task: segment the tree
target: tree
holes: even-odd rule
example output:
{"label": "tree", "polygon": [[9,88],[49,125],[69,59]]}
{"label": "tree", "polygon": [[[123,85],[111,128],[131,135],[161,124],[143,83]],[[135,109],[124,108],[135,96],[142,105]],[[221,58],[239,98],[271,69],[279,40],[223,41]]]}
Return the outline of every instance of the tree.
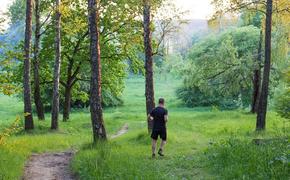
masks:
{"label": "tree", "polygon": [[260,96],[259,101],[257,117],[256,126],[256,130],[264,130],[266,125],[266,115],[268,102],[269,82],[270,77],[271,59],[271,42],[272,22],[272,5],[273,1],[271,0],[267,0],[266,11],[265,33],[265,57],[263,75],[262,87]]}
{"label": "tree", "polygon": [[185,78],[183,87],[178,92],[178,96],[189,106],[210,106],[215,105],[225,109],[243,106],[244,107],[248,107],[250,103],[251,91],[251,83],[253,69],[255,68],[253,59],[256,58],[257,49],[259,38],[259,29],[253,26],[245,26],[228,30],[218,35],[214,34],[210,35],[207,37],[194,44],[188,55],[189,62],[185,64],[185,68],[181,70]]}
{"label": "tree", "polygon": [[30,48],[32,29],[32,0],[27,0],[26,3],[26,20],[24,48],[24,69],[23,84],[24,100],[24,104],[25,124],[25,130],[33,129],[34,128],[32,112],[31,100],[31,96],[30,77]]}
{"label": "tree", "polygon": [[[145,87],[146,107],[146,114],[148,115],[155,107],[154,92],[153,71],[153,66],[152,39],[152,34],[150,26],[151,26],[151,7],[150,0],[144,0],[143,3],[144,3],[143,16],[144,39],[145,57]],[[151,132],[153,125],[152,121],[147,120],[148,124],[148,131]]]}
{"label": "tree", "polygon": [[25,16],[25,1],[21,0],[16,0],[9,6],[8,11],[9,11],[9,15],[11,23],[11,24],[15,24],[14,25],[25,20],[24,18]]}
{"label": "tree", "polygon": [[35,18],[35,30],[34,49],[34,59],[33,63],[34,81],[34,100],[39,121],[40,120],[44,120],[45,118],[44,113],[44,109],[43,104],[41,99],[40,88],[39,69],[39,54],[40,36],[41,25],[40,22],[40,4],[39,0],[35,0],[35,12],[34,10]]}
{"label": "tree", "polygon": [[98,19],[99,19],[98,12],[98,5],[95,0],[88,0],[88,16],[89,24],[90,46],[90,51],[91,69],[91,73],[90,96],[90,108],[92,125],[93,135],[94,142],[97,142],[99,140],[104,140],[107,138],[103,117],[101,101],[101,67],[100,46],[99,42]]}
{"label": "tree", "polygon": [[56,0],[56,12],[55,27],[56,31],[55,44],[55,61],[54,68],[53,91],[52,110],[51,125],[51,129],[57,129],[58,127],[59,106],[59,88],[60,74],[61,54],[61,21],[60,4],[60,0]]}
{"label": "tree", "polygon": [[255,68],[254,69],[253,77],[252,82],[253,86],[252,97],[251,112],[253,113],[257,113],[258,108],[258,104],[260,95],[261,77],[261,72],[262,54],[262,48],[263,34],[261,29],[260,31],[260,38],[259,42],[257,58],[254,59],[256,59],[256,63],[254,63]]}
{"label": "tree", "polygon": [[260,96],[258,99],[257,117],[256,126],[256,130],[264,130],[266,125],[266,118],[267,108],[269,89],[270,74],[271,64],[271,43],[272,21],[272,13],[279,14],[290,13],[289,5],[289,1],[285,0],[280,0],[274,1],[274,7],[273,4],[273,0],[261,1],[249,0],[251,1],[241,0],[213,0],[213,3],[218,7],[224,7],[224,12],[235,11],[240,11],[241,9],[245,9],[251,11],[258,11],[264,13],[266,17],[265,28],[265,51],[264,70],[263,75],[262,86]]}
{"label": "tree", "polygon": [[254,11],[254,12],[246,10],[242,10],[242,14],[241,16],[242,22],[242,26],[254,25],[256,27],[260,29],[260,36],[257,55],[256,58],[253,58],[254,62],[253,76],[252,81],[252,97],[251,102],[252,100],[251,107],[251,113],[257,113],[259,97],[260,97],[261,82],[262,78],[261,78],[262,58],[262,48],[263,36],[262,21],[263,15],[262,13],[258,11]]}
{"label": "tree", "polygon": [[[124,65],[124,61],[128,61],[132,64],[140,61],[132,57],[140,51],[136,47],[140,46],[141,40],[141,32],[137,26],[139,22],[135,20],[139,14],[135,12],[137,7],[134,3],[127,4],[127,2],[116,2],[116,4],[110,3],[110,1],[102,1],[99,5],[102,10],[99,13],[102,18],[98,22],[100,27],[103,27],[100,33],[100,47],[102,51],[101,59],[104,59],[102,70],[102,104],[105,106],[118,105],[123,102],[119,99],[124,86],[123,78],[125,77],[126,66]],[[66,12],[62,17],[63,28],[62,33],[63,59],[61,79],[60,82],[64,89],[63,118],[65,120],[69,119],[70,107],[72,105],[77,101],[84,100],[83,97],[87,97],[87,89],[83,89],[89,81],[89,77],[86,76],[89,73],[88,68],[89,57],[86,55],[90,53],[86,47],[89,46],[87,26],[87,20],[83,6],[78,5],[84,1],[77,1],[73,6],[70,1],[66,4],[63,0],[63,5]],[[111,17],[115,17],[113,22],[111,21]],[[77,25],[79,29],[73,29]],[[139,70],[141,68],[138,64]]]}

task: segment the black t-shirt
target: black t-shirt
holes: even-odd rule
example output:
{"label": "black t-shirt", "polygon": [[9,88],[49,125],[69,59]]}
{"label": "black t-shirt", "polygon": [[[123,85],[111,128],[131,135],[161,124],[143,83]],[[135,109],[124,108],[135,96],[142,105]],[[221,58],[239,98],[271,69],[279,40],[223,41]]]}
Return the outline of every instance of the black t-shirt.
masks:
{"label": "black t-shirt", "polygon": [[162,107],[158,107],[154,108],[150,114],[151,117],[153,117],[153,129],[159,129],[167,127],[165,125],[165,115],[168,115],[168,113],[167,109],[166,109]]}

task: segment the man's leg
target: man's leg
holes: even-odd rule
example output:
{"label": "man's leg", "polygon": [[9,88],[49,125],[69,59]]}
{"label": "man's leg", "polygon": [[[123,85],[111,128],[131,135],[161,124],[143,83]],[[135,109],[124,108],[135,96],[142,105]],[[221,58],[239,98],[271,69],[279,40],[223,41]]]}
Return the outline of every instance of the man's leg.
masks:
{"label": "man's leg", "polygon": [[166,129],[164,129],[161,134],[161,138],[162,140],[160,145],[160,149],[159,149],[158,153],[160,156],[164,156],[163,152],[165,144],[166,144],[167,134]]}
{"label": "man's leg", "polygon": [[163,152],[164,147],[166,143],[166,140],[162,140],[160,146],[160,148]]}
{"label": "man's leg", "polygon": [[152,138],[152,156],[156,155],[155,154],[157,142],[158,141]]}
{"label": "man's leg", "polygon": [[164,156],[163,152],[165,144],[166,144],[166,140],[162,140],[160,145],[160,149],[159,149],[158,153],[160,156]]}

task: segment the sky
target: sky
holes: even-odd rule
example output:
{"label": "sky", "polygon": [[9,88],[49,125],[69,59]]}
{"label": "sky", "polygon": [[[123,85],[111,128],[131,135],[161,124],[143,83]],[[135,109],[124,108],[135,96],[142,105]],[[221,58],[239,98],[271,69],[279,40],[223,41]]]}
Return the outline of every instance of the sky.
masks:
{"label": "sky", "polygon": [[[181,10],[188,11],[184,18],[187,19],[208,19],[213,9],[211,5],[210,4],[211,0],[171,0],[175,3],[176,7],[180,8]],[[8,6],[14,0],[0,0],[0,11],[4,12],[6,11]]]}
{"label": "sky", "polygon": [[13,0],[0,0],[0,12],[3,12],[7,10],[8,6]]}
{"label": "sky", "polygon": [[211,0],[173,0],[176,6],[177,7],[185,11],[188,11],[184,18],[187,19],[209,19],[212,14],[213,10],[213,8],[211,4],[210,5]]}

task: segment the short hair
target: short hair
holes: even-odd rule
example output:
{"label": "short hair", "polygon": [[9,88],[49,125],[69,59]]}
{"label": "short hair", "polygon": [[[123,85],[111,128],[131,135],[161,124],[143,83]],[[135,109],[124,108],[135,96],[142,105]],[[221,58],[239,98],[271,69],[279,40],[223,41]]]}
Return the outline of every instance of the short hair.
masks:
{"label": "short hair", "polygon": [[159,104],[164,104],[165,102],[164,98],[159,98],[159,102],[158,100]]}

